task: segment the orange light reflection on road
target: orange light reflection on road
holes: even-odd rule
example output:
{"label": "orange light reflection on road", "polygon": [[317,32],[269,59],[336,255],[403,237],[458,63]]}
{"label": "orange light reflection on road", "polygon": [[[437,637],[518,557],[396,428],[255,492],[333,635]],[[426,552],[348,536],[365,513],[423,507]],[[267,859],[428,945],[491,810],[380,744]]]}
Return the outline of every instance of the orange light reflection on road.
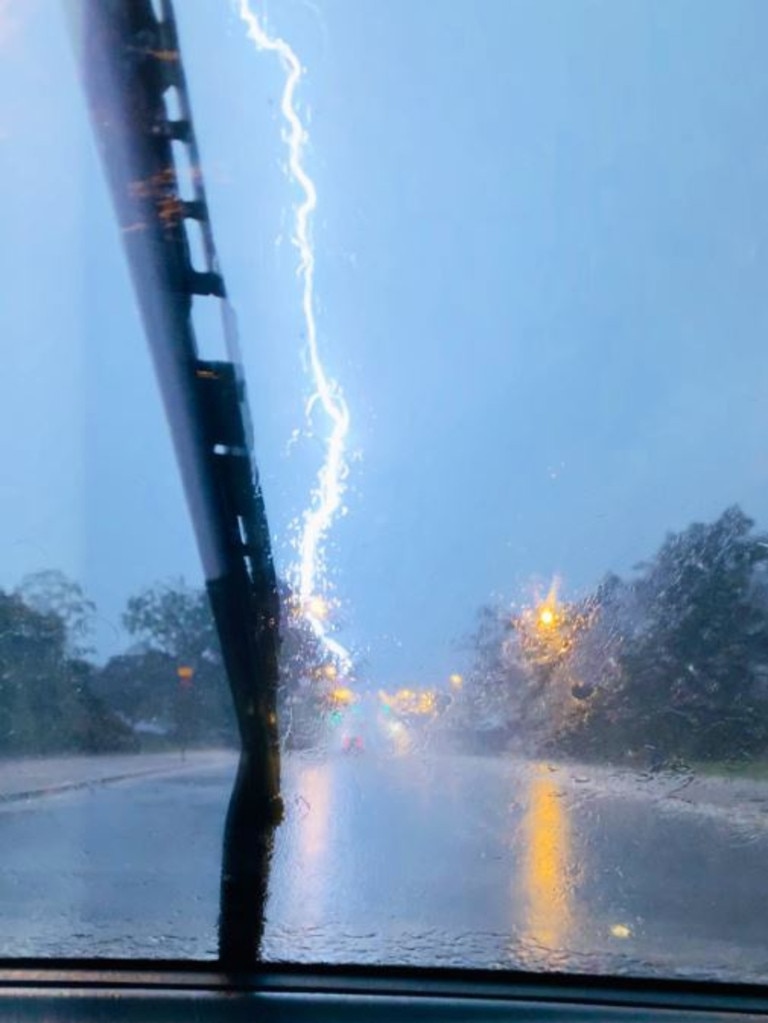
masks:
{"label": "orange light reflection on road", "polygon": [[522,881],[524,898],[526,903],[526,942],[559,952],[566,946],[572,927],[572,909],[569,882],[569,867],[572,857],[570,822],[556,782],[543,774],[544,768],[536,768],[529,784],[528,808],[522,825],[523,847]]}

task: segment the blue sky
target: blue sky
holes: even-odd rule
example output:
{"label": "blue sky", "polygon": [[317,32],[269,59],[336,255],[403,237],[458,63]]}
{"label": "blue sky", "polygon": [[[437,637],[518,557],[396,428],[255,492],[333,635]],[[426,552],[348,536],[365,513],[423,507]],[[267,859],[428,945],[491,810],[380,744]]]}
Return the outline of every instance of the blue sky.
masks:
{"label": "blue sky", "polygon": [[[473,5],[433,0],[270,0],[267,25],[292,43],[308,69],[299,98],[311,117],[308,162],[321,198],[315,225],[321,346],[330,372],[343,387],[352,415],[349,510],[330,535],[328,561],[343,611],[343,639],[365,651],[377,682],[433,682],[455,668],[476,608],[496,596],[523,601],[558,573],[567,595],[585,591],[608,570],[623,572],[652,553],[666,533],[738,502],[762,525],[768,525],[765,380],[768,376],[768,71],[760,45],[768,30],[768,8],[760,2],[479,2]],[[156,579],[200,573],[170,446],[58,4],[43,0],[18,0],[0,10],[0,183],[4,197],[0,319],[7,355],[0,390],[4,472],[0,478],[0,585],[13,586],[24,572],[56,565],[85,583],[103,611],[102,648],[119,643],[119,615],[126,596]],[[289,444],[311,387],[304,371],[294,252],[288,242],[294,190],[285,178],[277,103],[282,80],[275,58],[255,52],[226,0],[177,2],[183,50],[219,252],[238,315],[265,492],[280,566],[290,562],[290,522],[305,509],[323,449],[317,436]]]}

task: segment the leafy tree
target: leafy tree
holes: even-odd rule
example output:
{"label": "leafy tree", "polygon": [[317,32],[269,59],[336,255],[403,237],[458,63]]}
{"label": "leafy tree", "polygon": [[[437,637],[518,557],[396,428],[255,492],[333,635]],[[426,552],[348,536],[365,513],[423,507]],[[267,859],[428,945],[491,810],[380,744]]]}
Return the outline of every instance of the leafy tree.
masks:
{"label": "leafy tree", "polygon": [[473,749],[488,750],[502,748],[512,743],[521,746],[527,742],[524,708],[532,681],[523,668],[519,647],[509,612],[501,606],[485,605],[478,611],[475,628],[466,642],[473,655],[473,662],[460,688],[442,714],[439,729],[452,735]]}
{"label": "leafy tree", "polygon": [[64,619],[56,611],[43,612],[30,607],[17,592],[11,594],[0,591],[0,753],[32,755],[69,751],[90,752],[96,749],[129,749],[133,745],[130,733],[95,697],[91,688],[92,666],[81,660],[67,656],[67,628]]}
{"label": "leafy tree", "polygon": [[[105,668],[100,683],[110,691],[109,702],[134,720],[173,721],[177,733],[186,732],[190,741],[236,741],[236,728],[229,689],[208,597],[204,590],[190,587],[179,579],[151,587],[128,599],[123,621],[128,630],[141,644],[139,650],[113,659]],[[325,690],[330,683],[328,659],[305,617],[299,612],[286,583],[279,584],[282,609],[278,711],[283,735],[288,745],[303,748],[317,743],[322,733]],[[193,670],[187,686],[176,676],[179,667]]]}
{"label": "leafy tree", "polygon": [[111,658],[95,675],[92,681],[92,689],[120,717],[134,726],[142,724],[155,726],[159,732],[172,731],[174,726],[174,702],[178,681],[176,661],[164,652],[144,647]]}
{"label": "leafy tree", "polygon": [[474,639],[476,656],[469,699],[481,704],[501,698],[510,737],[516,720],[518,731],[532,741],[534,751],[613,761],[641,760],[654,765],[689,760],[748,758],[768,752],[768,535],[755,531],[753,522],[737,507],[731,507],[712,523],[695,523],[679,533],[669,535],[654,558],[638,567],[638,575],[627,582],[609,575],[593,595],[577,604],[526,612],[513,621],[515,638],[505,637],[498,611],[486,609]]}
{"label": "leafy tree", "polygon": [[235,745],[237,735],[235,717],[213,617],[205,590],[192,588],[181,579],[153,586],[130,598],[127,603],[123,621],[128,631],[143,643],[143,648],[131,655],[136,660],[109,667],[113,680],[124,674],[131,676],[134,691],[146,691],[151,679],[157,680],[156,716],[170,716],[177,737],[184,745],[216,742]]}
{"label": "leafy tree", "polygon": [[627,748],[625,730],[618,697],[623,685],[623,655],[637,629],[639,620],[637,598],[634,587],[614,575],[608,575],[598,587],[595,594],[584,602],[589,606],[588,627],[580,631],[567,659],[565,686],[569,697],[567,711],[549,731],[543,743],[543,750],[548,753],[570,753],[589,759],[625,759]]}
{"label": "leafy tree", "polygon": [[754,523],[738,507],[729,508],[713,524],[693,524],[681,533],[669,535],[654,560],[645,567],[635,586],[644,622],[621,656],[623,683],[616,699],[625,706],[624,727],[629,734],[658,749],[662,756],[679,755],[705,759],[748,756],[765,748],[768,738],[765,696],[760,682],[768,660],[768,618],[754,592],[755,569],[768,559],[768,537],[753,532]]}
{"label": "leafy tree", "polygon": [[46,752],[68,745],[68,721],[71,716],[72,700],[64,685],[62,669],[65,653],[66,632],[62,620],[53,613],[45,614],[30,608],[19,595],[0,592],[0,749],[4,752]]}
{"label": "leafy tree", "polygon": [[640,574],[628,584],[614,578],[598,597],[599,614],[583,645],[595,685],[585,701],[584,713],[556,736],[553,747],[569,754],[618,761],[635,759],[654,765],[687,761],[744,759],[768,750],[768,695],[764,686],[768,659],[768,606],[758,585],[768,556],[767,536],[754,532],[754,523],[735,506],[709,524],[694,523],[679,534],[670,534],[654,558],[638,567]]}
{"label": "leafy tree", "polygon": [[63,622],[66,633],[66,649],[69,656],[82,657],[94,652],[89,642],[96,606],[87,598],[81,586],[69,579],[62,571],[51,569],[25,575],[15,592],[28,607],[44,615],[56,615]]}
{"label": "leafy tree", "polygon": [[282,737],[288,748],[305,749],[318,745],[324,736],[325,723],[326,689],[333,678],[323,672],[330,667],[319,640],[306,618],[301,612],[287,584],[280,583],[282,613],[281,632],[282,639],[279,658],[280,680],[278,691],[278,711]]}
{"label": "leafy tree", "polygon": [[81,753],[136,752],[139,748],[139,742],[129,725],[117,715],[108,709],[107,704],[94,693],[94,683],[99,670],[88,662],[80,659],[67,661],[66,670],[68,684],[78,694],[70,724],[75,747]]}
{"label": "leafy tree", "polygon": [[208,598],[204,589],[194,589],[180,579],[155,585],[130,598],[123,616],[123,622],[129,633],[146,643],[149,647],[179,661],[185,661],[194,667],[205,661],[216,661],[219,657],[218,641]]}

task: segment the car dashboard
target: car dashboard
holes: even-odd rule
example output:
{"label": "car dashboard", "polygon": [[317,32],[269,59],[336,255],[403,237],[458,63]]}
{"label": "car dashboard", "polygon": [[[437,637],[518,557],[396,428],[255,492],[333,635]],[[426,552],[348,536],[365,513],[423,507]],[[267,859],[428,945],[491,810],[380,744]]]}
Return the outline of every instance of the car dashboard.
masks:
{"label": "car dashboard", "polygon": [[92,1021],[163,1023],[179,1020],[216,1021],[274,1020],[321,1021],[426,1021],[465,1020],[474,1023],[502,1019],[550,1023],[554,1021],[621,1020],[631,1023],[678,1020],[684,1023],[716,1023],[727,1020],[756,1020],[768,1014],[768,999],[760,988],[677,982],[659,982],[534,975],[521,976],[470,971],[268,967],[249,973],[229,974],[212,965],[194,964],[53,964],[31,963],[6,967],[0,976],[0,1017],[15,1020]]}

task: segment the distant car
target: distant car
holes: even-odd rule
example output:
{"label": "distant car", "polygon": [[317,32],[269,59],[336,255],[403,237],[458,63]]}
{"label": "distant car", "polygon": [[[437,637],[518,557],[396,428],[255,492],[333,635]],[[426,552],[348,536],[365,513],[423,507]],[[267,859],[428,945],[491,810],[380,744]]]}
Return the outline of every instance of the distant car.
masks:
{"label": "distant car", "polygon": [[345,736],[342,741],[342,752],[347,753],[360,753],[364,752],[364,743],[362,737],[356,735],[354,736]]}

